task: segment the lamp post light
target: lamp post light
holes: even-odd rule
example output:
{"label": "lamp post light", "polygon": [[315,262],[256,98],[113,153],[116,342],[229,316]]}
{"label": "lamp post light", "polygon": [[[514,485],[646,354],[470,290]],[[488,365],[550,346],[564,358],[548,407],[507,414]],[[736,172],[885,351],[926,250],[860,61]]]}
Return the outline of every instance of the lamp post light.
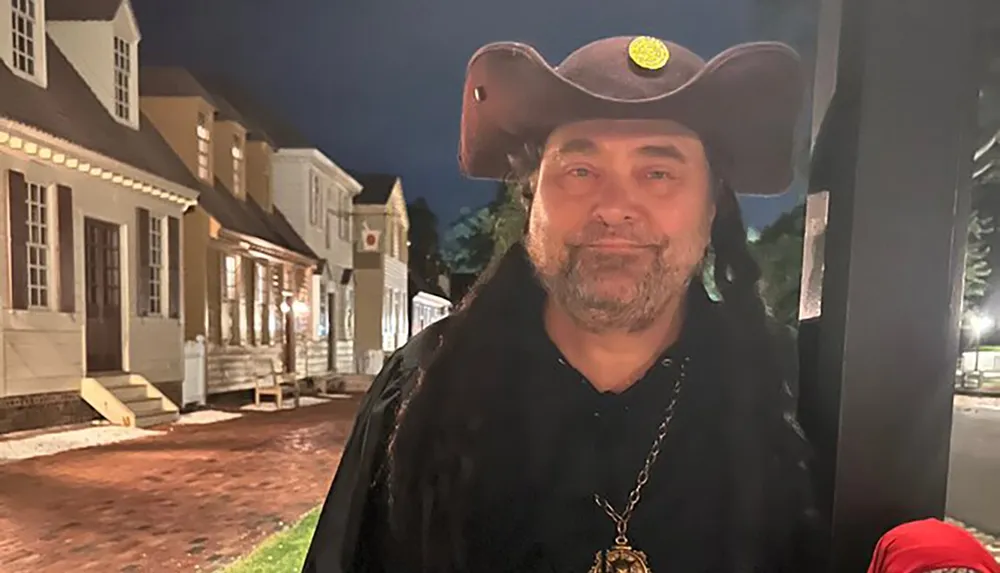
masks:
{"label": "lamp post light", "polygon": [[970,316],[970,325],[974,338],[975,349],[974,370],[974,374],[979,374],[979,365],[981,341],[983,335],[990,331],[994,325],[994,320],[989,316],[978,314],[974,314]]}

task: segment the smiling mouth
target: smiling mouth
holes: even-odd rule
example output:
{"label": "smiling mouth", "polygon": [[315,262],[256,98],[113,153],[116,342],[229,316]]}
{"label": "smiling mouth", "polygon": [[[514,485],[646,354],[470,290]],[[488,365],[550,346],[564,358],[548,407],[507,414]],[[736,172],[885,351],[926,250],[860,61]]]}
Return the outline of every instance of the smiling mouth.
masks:
{"label": "smiling mouth", "polygon": [[648,245],[629,242],[617,241],[606,241],[602,242],[598,242],[585,244],[579,247],[584,248],[598,250],[647,250],[652,249],[653,245]]}

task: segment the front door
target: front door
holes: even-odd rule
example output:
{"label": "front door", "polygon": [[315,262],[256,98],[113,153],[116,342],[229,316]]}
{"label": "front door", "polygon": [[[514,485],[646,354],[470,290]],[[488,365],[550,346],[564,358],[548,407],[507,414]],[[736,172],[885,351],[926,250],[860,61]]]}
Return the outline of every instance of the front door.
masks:
{"label": "front door", "polygon": [[87,373],[118,371],[122,370],[122,331],[120,241],[119,226],[101,221],[85,218],[85,264]]}
{"label": "front door", "polygon": [[328,297],[327,314],[328,314],[327,321],[328,326],[327,331],[327,370],[331,372],[336,371],[336,352],[337,340],[339,339],[338,332],[339,325],[336,317],[338,316],[337,298],[335,292],[331,292],[326,295]]}

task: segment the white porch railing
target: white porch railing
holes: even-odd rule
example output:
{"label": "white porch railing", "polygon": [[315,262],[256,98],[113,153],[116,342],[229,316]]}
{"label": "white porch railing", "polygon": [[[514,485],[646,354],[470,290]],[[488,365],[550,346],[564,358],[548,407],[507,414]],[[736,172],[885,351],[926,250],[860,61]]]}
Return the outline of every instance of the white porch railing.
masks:
{"label": "white porch railing", "polygon": [[206,342],[204,336],[198,335],[194,341],[186,341],[184,347],[185,372],[182,390],[182,407],[191,404],[205,405],[206,401]]}

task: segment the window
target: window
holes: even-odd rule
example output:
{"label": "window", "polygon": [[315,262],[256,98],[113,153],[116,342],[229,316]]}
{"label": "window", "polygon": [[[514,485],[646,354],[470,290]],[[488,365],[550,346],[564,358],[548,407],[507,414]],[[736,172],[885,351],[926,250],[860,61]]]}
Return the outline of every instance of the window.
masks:
{"label": "window", "polygon": [[322,214],[322,200],[319,177],[317,173],[311,173],[310,186],[309,190],[310,196],[310,221],[313,226],[320,226],[322,223],[321,212]]}
{"label": "window", "polygon": [[319,314],[317,322],[317,337],[321,339],[327,338],[329,331],[329,303],[326,284],[321,284],[318,295],[319,297]]}
{"label": "window", "polygon": [[49,236],[48,189],[41,185],[27,181],[27,205],[28,209],[27,224],[28,228],[27,247],[28,277],[28,302],[29,308],[48,308],[50,287],[49,276],[50,244]]}
{"label": "window", "polygon": [[242,142],[241,138],[238,134],[233,136],[232,155],[233,185],[233,192],[235,196],[241,194],[242,176],[242,167],[243,161]]}
{"label": "window", "polygon": [[340,220],[339,231],[340,229],[340,238],[346,241],[351,241],[351,199],[349,194],[345,192],[340,195],[340,208],[338,213]]}
{"label": "window", "polygon": [[114,39],[114,55],[115,113],[117,117],[123,120],[131,120],[131,44],[116,35]]}
{"label": "window", "polygon": [[332,228],[333,226],[330,221],[331,217],[331,213],[327,212],[324,216],[325,224],[324,232],[325,240],[325,248],[329,250],[332,246]]}
{"label": "window", "polygon": [[254,267],[255,276],[254,279],[254,315],[252,328],[255,343],[260,345],[269,343],[269,331],[264,328],[264,324],[269,324],[268,311],[268,270],[266,264],[258,263]]}
{"label": "window", "polygon": [[197,137],[197,150],[198,176],[204,180],[209,180],[209,154],[211,135],[208,125],[208,118],[204,113],[198,112]]}
{"label": "window", "polygon": [[37,5],[35,0],[11,0],[12,58],[12,63],[17,70],[32,76],[36,75],[38,41],[37,34]]}
{"label": "window", "polygon": [[149,222],[149,304],[148,308],[151,315],[161,315],[163,310],[163,286],[162,282],[163,256],[163,220],[158,217],[150,217]]}
{"label": "window", "polygon": [[341,340],[352,340],[354,336],[354,290],[353,285],[349,284],[344,287],[343,308],[343,329],[341,336]]}
{"label": "window", "polygon": [[222,344],[239,344],[240,340],[239,325],[240,325],[239,308],[239,258],[228,254],[224,258],[224,280],[221,307]]}
{"label": "window", "polygon": [[268,333],[268,341],[272,344],[284,342],[284,321],[285,315],[282,309],[284,301],[284,271],[281,265],[270,266],[271,279],[270,277],[271,294],[269,305],[270,310],[267,315]]}

